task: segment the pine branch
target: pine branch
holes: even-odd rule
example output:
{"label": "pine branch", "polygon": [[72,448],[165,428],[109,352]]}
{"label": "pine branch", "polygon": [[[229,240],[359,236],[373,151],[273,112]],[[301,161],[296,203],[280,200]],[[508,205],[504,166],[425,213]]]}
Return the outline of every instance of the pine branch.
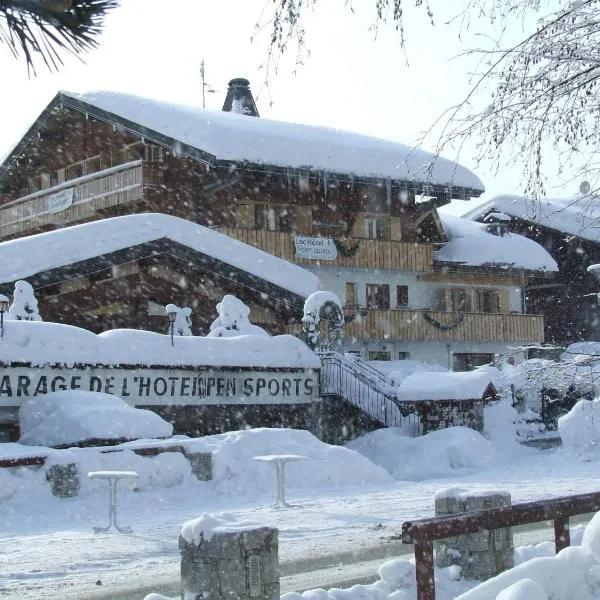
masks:
{"label": "pine branch", "polygon": [[77,55],[98,46],[97,38],[101,31],[104,19],[107,13],[118,5],[118,0],[0,0],[0,42],[6,43],[15,57],[24,56],[29,70],[35,74],[34,60],[39,56],[50,70],[57,70],[62,63],[61,54],[65,52]]}

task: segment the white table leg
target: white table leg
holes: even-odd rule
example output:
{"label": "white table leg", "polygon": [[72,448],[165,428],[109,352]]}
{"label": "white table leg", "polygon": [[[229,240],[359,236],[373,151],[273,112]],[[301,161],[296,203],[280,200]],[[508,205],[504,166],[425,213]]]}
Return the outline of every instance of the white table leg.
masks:
{"label": "white table leg", "polygon": [[275,506],[277,508],[290,506],[285,500],[285,461],[276,461],[275,464],[276,468],[277,486],[277,498]]}
{"label": "white table leg", "polygon": [[95,533],[100,533],[109,531],[112,525],[120,532],[125,533],[132,533],[132,528],[128,526],[119,526],[117,522],[117,484],[118,480],[115,478],[109,478],[109,522],[107,527],[95,527],[94,529]]}

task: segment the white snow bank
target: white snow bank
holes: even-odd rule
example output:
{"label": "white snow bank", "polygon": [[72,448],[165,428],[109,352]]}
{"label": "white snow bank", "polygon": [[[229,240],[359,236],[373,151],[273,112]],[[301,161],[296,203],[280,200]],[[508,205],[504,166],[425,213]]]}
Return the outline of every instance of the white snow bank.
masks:
{"label": "white snow bank", "polygon": [[199,545],[203,539],[209,541],[215,534],[224,533],[237,533],[255,529],[261,527],[258,523],[244,522],[237,521],[233,515],[225,513],[214,515],[206,513],[202,513],[201,517],[185,522],[181,530],[181,536],[190,544]]}
{"label": "white snow bank", "polygon": [[19,410],[19,421],[21,429],[20,443],[26,445],[57,446],[77,443],[92,439],[113,440],[129,440],[141,438],[164,438],[172,435],[173,427],[152,411],[131,407],[124,399],[104,393],[73,390],[64,390],[24,399]]}
{"label": "white snow bank", "polygon": [[83,94],[61,93],[66,97],[87,103],[213,155],[218,160],[247,162],[305,169],[309,168],[337,173],[371,176],[388,177],[397,180],[409,180],[426,181],[433,184],[450,184],[478,190],[484,190],[481,180],[469,170],[454,162],[415,148],[394,142],[340,130],[246,116],[228,112],[209,110],[193,106],[178,105],[116,92],[99,91]]}
{"label": "white snow bank", "polygon": [[486,390],[491,383],[490,375],[483,371],[476,370],[468,372],[420,372],[409,375],[402,381],[396,392],[399,400],[433,400],[454,399],[458,400],[475,399],[482,399]]}
{"label": "white snow bank", "polygon": [[258,495],[275,488],[275,470],[274,465],[254,460],[254,456],[277,454],[293,454],[305,456],[306,460],[291,463],[286,466],[286,489],[310,491],[315,487],[335,488],[389,483],[393,480],[384,469],[375,465],[360,454],[347,448],[325,444],[305,430],[256,428],[249,430],[224,433],[193,440],[194,451],[213,452],[213,485],[219,492],[237,494],[243,489],[245,495]]}
{"label": "white snow bank", "polygon": [[[366,585],[355,585],[347,589],[333,588],[327,591],[320,588],[309,590],[302,593],[291,592],[282,595],[280,600],[416,600],[416,572],[414,562],[401,559],[394,559],[385,562],[379,568],[378,572],[380,579],[372,584]],[[471,587],[474,583],[460,579],[460,569],[453,566],[447,568],[435,570],[436,597],[440,600],[452,600]]]}
{"label": "white snow bank", "polygon": [[[456,600],[520,599],[525,597],[508,595],[511,588],[514,593],[523,587],[519,583],[526,579],[535,582],[547,597],[553,600],[597,600],[600,587],[600,513],[597,513],[586,527],[581,546],[573,546],[566,548],[555,556],[535,558],[506,571],[459,596]],[[505,596],[499,595],[505,591]]]}
{"label": "white snow bank", "polygon": [[464,427],[452,427],[414,438],[402,436],[398,430],[391,428],[374,431],[346,444],[345,447],[360,453],[370,460],[386,469],[394,479],[417,481],[433,478],[460,476],[496,465],[504,460],[501,453],[497,452],[491,443],[474,430]]}
{"label": "white snow bank", "polygon": [[522,446],[519,442],[517,436],[517,425],[520,419],[520,415],[511,405],[509,399],[502,399],[502,400],[489,403],[484,406],[484,428],[483,435],[491,444],[496,451],[507,458],[512,454],[515,458],[536,451]]}
{"label": "white snow bank", "polygon": [[317,276],[303,268],[213,230],[180,218],[164,214],[148,213],[109,218],[68,227],[0,243],[0,252],[3,258],[0,268],[0,282],[10,282],[29,277],[35,274],[141,244],[165,238],[186,246],[197,252],[210,256],[305,298],[317,289],[319,280]]}
{"label": "white snow bank", "polygon": [[600,448],[600,402],[584,400],[580,400],[575,405],[566,415],[561,416],[558,420],[558,429],[562,442],[563,447],[576,450],[587,451]]}
{"label": "white snow bank", "polygon": [[87,330],[68,325],[44,322],[10,321],[4,325],[4,336],[0,345],[0,363],[25,362],[37,366],[48,364],[156,365],[173,366],[182,365],[195,366],[285,367],[320,368],[320,360],[302,341],[290,335],[274,336],[241,336],[233,338],[208,338],[193,336],[178,337],[172,346],[170,336],[141,330],[113,330],[97,335]]}
{"label": "white snow bank", "polygon": [[523,236],[507,232],[503,237],[486,232],[486,225],[477,223],[468,219],[449,215],[440,212],[439,215],[448,240],[434,255],[437,261],[457,263],[474,266],[491,266],[539,271],[558,271],[557,263],[547,251],[539,244]]}
{"label": "white snow bank", "polygon": [[548,600],[548,597],[541,586],[536,582],[530,579],[523,579],[508,587],[496,596],[496,600]]}

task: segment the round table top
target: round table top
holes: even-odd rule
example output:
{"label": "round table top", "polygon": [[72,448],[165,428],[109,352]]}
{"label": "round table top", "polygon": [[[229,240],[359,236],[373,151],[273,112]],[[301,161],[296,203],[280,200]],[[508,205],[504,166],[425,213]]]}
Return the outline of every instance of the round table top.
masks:
{"label": "round table top", "polygon": [[113,479],[130,478],[138,478],[139,476],[137,472],[133,471],[93,471],[88,473],[89,478],[108,479],[115,478]]}
{"label": "round table top", "polygon": [[294,461],[305,460],[308,458],[306,456],[293,454],[282,454],[280,455],[262,455],[253,457],[254,460],[265,462],[287,462]]}

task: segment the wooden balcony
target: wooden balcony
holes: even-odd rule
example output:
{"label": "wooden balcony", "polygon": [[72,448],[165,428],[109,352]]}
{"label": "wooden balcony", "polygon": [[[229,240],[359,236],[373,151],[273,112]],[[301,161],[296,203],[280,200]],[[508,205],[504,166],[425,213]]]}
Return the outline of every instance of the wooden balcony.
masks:
{"label": "wooden balcony", "polygon": [[285,232],[250,229],[239,229],[219,227],[218,231],[265,251],[276,256],[301,265],[320,264],[324,266],[369,268],[374,269],[393,269],[417,272],[433,272],[433,244],[410,243],[367,239],[358,239],[358,248],[355,254],[351,256],[344,256],[338,252],[336,260],[332,260],[300,258],[296,256],[294,234]]}
{"label": "wooden balcony", "polygon": [[136,160],[86,175],[34,193],[0,207],[0,238],[32,233],[44,229],[52,225],[62,225],[91,219],[99,212],[105,209],[142,200],[144,196],[144,188],[155,186],[157,175],[156,171],[141,160]]}
{"label": "wooden balcony", "polygon": [[[513,343],[517,342],[540,343],[544,341],[544,328],[542,315],[510,314],[456,313],[424,310],[384,310],[364,309],[356,314],[355,319],[345,325],[345,337],[363,340],[393,340],[411,342],[484,342]],[[292,326],[287,333],[298,333],[301,326]]]}

